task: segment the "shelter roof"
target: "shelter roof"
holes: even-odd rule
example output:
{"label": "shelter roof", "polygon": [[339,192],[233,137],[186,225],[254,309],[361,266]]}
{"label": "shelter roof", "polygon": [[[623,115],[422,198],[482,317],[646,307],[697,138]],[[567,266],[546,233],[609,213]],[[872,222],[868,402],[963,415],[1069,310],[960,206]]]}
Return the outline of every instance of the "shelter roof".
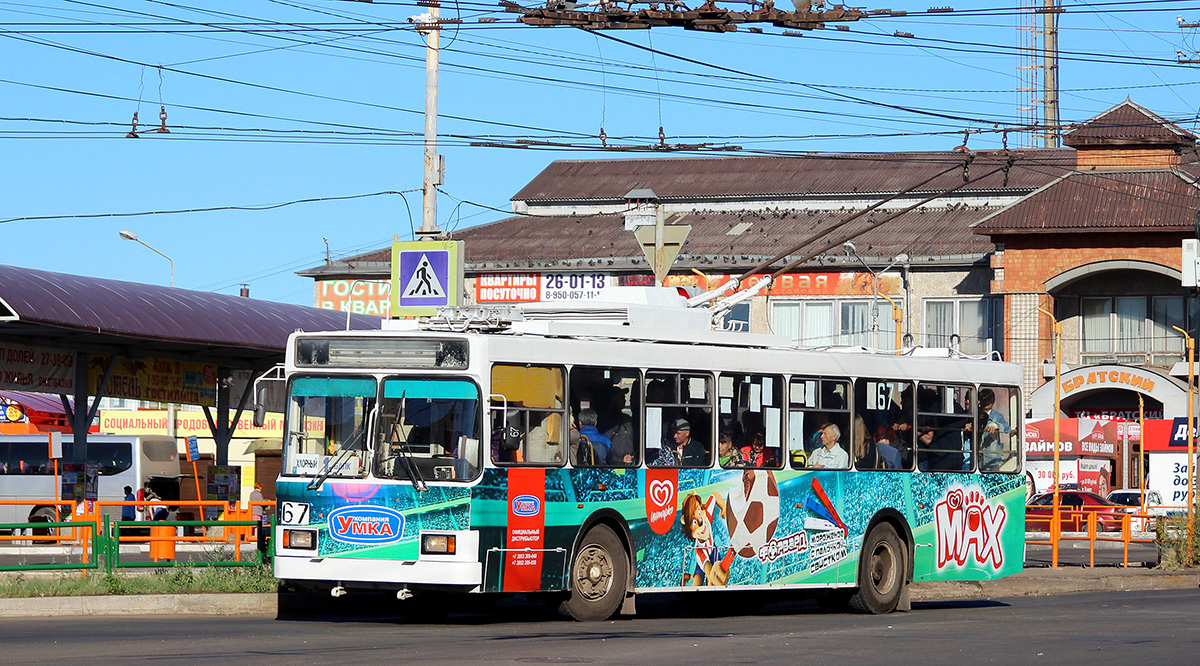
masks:
{"label": "shelter roof", "polygon": [[[0,397],[21,405],[27,409],[43,413],[57,415],[65,415],[61,398],[57,395],[53,397],[44,394],[20,391],[0,390]],[[74,403],[69,398],[68,404]]]}
{"label": "shelter roof", "polygon": [[[260,367],[277,363],[286,346],[287,336],[294,331],[342,330],[347,327],[346,313],[198,291],[73,275],[0,265],[0,341],[97,353],[118,353],[134,357],[167,358],[222,364],[234,368]],[[351,314],[350,329],[379,329],[381,318]]]}

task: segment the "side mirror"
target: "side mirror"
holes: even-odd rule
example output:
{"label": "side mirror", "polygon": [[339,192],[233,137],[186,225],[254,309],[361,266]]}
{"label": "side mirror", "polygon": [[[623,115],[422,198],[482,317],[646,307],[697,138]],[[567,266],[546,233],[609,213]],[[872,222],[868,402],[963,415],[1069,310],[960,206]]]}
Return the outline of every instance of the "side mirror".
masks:
{"label": "side mirror", "polygon": [[253,425],[256,427],[263,427],[265,423],[266,409],[265,401],[266,387],[257,387],[256,392],[255,403],[253,417]]}

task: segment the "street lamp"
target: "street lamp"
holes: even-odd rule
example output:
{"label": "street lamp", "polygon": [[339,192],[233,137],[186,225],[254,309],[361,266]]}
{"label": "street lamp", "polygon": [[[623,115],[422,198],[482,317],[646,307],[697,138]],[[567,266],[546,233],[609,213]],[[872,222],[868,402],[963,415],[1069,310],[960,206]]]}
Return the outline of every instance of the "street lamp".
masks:
{"label": "street lamp", "polygon": [[1061,355],[1062,325],[1050,311],[1039,306],[1037,310],[1051,319],[1054,348],[1055,367],[1054,384],[1055,382],[1053,432],[1054,436],[1053,463],[1053,504],[1050,528],[1050,535],[1052,551],[1051,566],[1056,568],[1058,564],[1059,546],[1059,538],[1061,530],[1061,519],[1059,511],[1060,493],[1060,462],[1061,434],[1060,423],[1061,401]]}
{"label": "street lamp", "polygon": [[[910,257],[905,253],[898,254],[883,270],[876,272],[857,252],[856,247],[851,241],[847,241],[842,244],[846,254],[856,258],[872,275],[873,296],[870,308],[872,321],[871,330],[873,336],[878,330],[878,314],[877,303],[880,296],[878,280],[879,273],[885,273],[896,265],[906,263]],[[895,328],[897,354],[901,351],[900,324],[902,317],[902,312],[898,305],[884,293],[884,298],[892,305]]]}
{"label": "street lamp", "polygon": [[138,238],[137,234],[128,230],[120,230],[119,234],[121,238],[139,243],[159,255],[168,260],[170,267],[170,286],[174,287],[174,269],[173,260],[163,253]]}

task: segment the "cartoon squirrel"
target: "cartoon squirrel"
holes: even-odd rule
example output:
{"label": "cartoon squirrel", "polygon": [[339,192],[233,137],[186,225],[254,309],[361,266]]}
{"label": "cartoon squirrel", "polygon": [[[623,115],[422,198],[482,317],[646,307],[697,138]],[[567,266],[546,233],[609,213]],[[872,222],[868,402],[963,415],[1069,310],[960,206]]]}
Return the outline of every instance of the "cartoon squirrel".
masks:
{"label": "cartoon squirrel", "polygon": [[711,495],[703,504],[695,493],[689,493],[684,499],[681,514],[681,528],[684,535],[695,542],[694,549],[694,565],[683,577],[682,584],[686,586],[717,585],[723,586],[728,583],[730,568],[736,551],[729,547],[723,558],[719,559],[719,549],[714,542],[713,533],[713,520],[715,516],[725,517],[726,509],[726,500],[718,494]]}

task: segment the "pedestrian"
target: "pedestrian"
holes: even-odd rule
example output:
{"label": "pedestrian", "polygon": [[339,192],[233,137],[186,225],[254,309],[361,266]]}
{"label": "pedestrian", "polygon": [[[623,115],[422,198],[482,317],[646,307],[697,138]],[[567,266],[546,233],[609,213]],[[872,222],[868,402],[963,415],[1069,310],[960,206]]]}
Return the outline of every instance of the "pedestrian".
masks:
{"label": "pedestrian", "polygon": [[[121,521],[132,521],[136,520],[137,510],[137,506],[130,504],[126,504],[121,507]],[[131,486],[126,485],[123,489],[125,502],[136,502],[136,497]]]}

